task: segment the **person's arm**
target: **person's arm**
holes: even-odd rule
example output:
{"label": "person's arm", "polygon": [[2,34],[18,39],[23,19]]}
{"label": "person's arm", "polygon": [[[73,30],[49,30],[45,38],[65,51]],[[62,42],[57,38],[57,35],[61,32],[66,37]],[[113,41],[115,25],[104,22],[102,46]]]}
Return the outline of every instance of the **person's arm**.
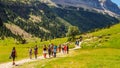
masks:
{"label": "person's arm", "polygon": [[12,57],[12,50],[9,57],[10,60]]}

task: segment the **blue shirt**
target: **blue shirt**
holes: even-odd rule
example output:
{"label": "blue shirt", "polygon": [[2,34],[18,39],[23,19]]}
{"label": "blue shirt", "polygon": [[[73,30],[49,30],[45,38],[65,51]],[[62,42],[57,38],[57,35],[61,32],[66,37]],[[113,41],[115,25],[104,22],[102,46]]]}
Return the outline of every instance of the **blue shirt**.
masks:
{"label": "blue shirt", "polygon": [[57,47],[56,44],[53,48],[54,50],[52,51],[57,52]]}

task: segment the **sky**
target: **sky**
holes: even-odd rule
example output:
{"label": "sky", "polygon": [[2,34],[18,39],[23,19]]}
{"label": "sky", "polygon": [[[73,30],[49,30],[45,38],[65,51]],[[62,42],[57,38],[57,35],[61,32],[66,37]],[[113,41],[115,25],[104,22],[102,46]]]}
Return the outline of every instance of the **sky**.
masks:
{"label": "sky", "polygon": [[111,0],[118,5],[119,7],[120,5],[120,0]]}

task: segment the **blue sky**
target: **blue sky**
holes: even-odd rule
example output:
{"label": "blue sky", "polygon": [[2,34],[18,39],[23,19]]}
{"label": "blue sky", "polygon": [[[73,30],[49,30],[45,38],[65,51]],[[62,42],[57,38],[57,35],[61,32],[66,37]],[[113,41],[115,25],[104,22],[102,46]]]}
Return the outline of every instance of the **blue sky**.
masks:
{"label": "blue sky", "polygon": [[120,5],[120,0],[111,0],[118,5],[119,7]]}

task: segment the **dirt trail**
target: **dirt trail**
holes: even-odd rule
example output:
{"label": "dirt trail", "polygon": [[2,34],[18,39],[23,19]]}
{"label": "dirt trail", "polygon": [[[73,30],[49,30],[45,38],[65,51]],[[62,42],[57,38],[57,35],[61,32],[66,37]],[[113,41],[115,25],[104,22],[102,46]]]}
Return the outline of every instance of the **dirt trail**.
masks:
{"label": "dirt trail", "polygon": [[[38,61],[44,59],[44,57],[42,56],[40,56],[36,59],[29,59],[29,58],[17,61],[16,60],[16,65],[12,65],[12,62],[8,62],[6,63],[0,64],[0,68],[12,68],[16,66],[20,66],[24,64],[25,63],[36,61]],[[58,52],[57,57],[64,57],[65,54],[59,53]],[[71,49],[70,50],[70,51],[73,50],[81,48],[79,47]],[[47,56],[48,58],[48,55]]]}

